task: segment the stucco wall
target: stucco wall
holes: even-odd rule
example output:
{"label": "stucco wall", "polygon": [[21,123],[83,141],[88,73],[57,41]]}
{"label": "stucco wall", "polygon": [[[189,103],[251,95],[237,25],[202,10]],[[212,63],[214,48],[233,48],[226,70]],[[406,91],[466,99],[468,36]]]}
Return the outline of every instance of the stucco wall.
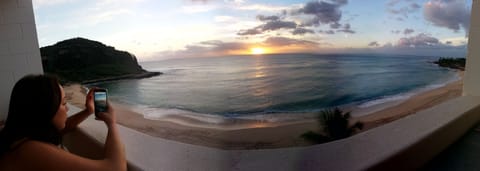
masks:
{"label": "stucco wall", "polygon": [[480,96],[480,77],[476,74],[480,74],[480,68],[478,65],[480,62],[480,4],[480,0],[473,0],[471,15],[469,34],[469,38],[467,60],[465,76],[464,83],[463,94],[466,95],[476,96]]}
{"label": "stucco wall", "polygon": [[15,82],[26,74],[35,73],[43,73],[35,23],[32,2],[31,0],[0,0],[0,120],[4,120],[6,116],[11,90]]}

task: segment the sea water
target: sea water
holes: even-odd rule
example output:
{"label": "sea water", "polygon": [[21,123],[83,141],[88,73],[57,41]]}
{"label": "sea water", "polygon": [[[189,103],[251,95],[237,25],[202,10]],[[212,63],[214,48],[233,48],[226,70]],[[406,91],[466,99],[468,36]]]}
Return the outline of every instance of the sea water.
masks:
{"label": "sea water", "polygon": [[159,76],[143,79],[124,80],[95,84],[109,90],[109,98],[114,101],[134,106],[150,118],[161,117],[162,114],[176,114],[193,113],[229,117],[262,116],[281,113],[294,117],[303,113],[317,112],[327,108],[349,106],[362,108],[407,98],[422,90],[437,88],[457,78],[455,71],[432,64],[438,57],[405,56],[399,55],[337,55],[299,54],[276,54],[269,55],[233,56],[202,58],[187,58],[148,62],[141,63],[144,69],[151,71],[158,71],[164,73]]}

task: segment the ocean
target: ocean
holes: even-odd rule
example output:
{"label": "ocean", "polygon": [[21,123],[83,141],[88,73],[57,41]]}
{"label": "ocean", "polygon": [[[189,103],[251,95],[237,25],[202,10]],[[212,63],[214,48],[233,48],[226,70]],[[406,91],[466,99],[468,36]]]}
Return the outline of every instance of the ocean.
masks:
{"label": "ocean", "polygon": [[166,60],[140,63],[145,70],[163,72],[163,75],[144,79],[124,80],[94,84],[97,86],[107,88],[109,92],[109,99],[121,103],[132,106],[138,111],[154,119],[166,113],[193,113],[229,117],[262,116],[282,113],[294,117],[299,114],[317,112],[327,108],[338,107],[352,107],[363,108],[406,99],[419,92],[439,87],[458,78],[456,71],[439,67],[431,62],[439,57],[430,57],[391,55],[337,55],[299,54],[273,54],[271,55],[234,56],[221,57],[172,59]]}

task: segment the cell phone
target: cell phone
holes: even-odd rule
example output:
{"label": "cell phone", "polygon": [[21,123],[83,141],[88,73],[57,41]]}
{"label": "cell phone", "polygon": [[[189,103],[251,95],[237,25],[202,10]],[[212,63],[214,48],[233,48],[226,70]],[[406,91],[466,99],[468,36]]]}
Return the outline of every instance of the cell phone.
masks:
{"label": "cell phone", "polygon": [[102,112],[106,112],[108,107],[107,106],[107,99],[108,101],[107,93],[107,89],[103,89],[99,88],[94,90],[94,103],[95,115],[98,119],[98,114]]}

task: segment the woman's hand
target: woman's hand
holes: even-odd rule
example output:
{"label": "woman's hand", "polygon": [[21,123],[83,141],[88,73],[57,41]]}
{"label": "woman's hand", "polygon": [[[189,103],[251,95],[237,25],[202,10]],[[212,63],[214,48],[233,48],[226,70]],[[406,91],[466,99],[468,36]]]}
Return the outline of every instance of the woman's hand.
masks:
{"label": "woman's hand", "polygon": [[85,106],[85,110],[90,114],[94,113],[94,91],[96,88],[94,87],[92,88],[90,88],[88,94],[86,96]]}
{"label": "woman's hand", "polygon": [[86,97],[85,105],[85,109],[67,118],[65,125],[65,127],[62,132],[65,133],[67,133],[73,130],[82,122],[87,118],[93,113],[94,113],[94,90],[97,88],[91,88],[88,93]]}
{"label": "woman's hand", "polygon": [[108,101],[107,102],[107,110],[106,112],[102,112],[98,113],[98,117],[95,119],[99,120],[103,120],[107,125],[107,126],[111,126],[111,125],[116,123],[116,116],[113,109]]}

